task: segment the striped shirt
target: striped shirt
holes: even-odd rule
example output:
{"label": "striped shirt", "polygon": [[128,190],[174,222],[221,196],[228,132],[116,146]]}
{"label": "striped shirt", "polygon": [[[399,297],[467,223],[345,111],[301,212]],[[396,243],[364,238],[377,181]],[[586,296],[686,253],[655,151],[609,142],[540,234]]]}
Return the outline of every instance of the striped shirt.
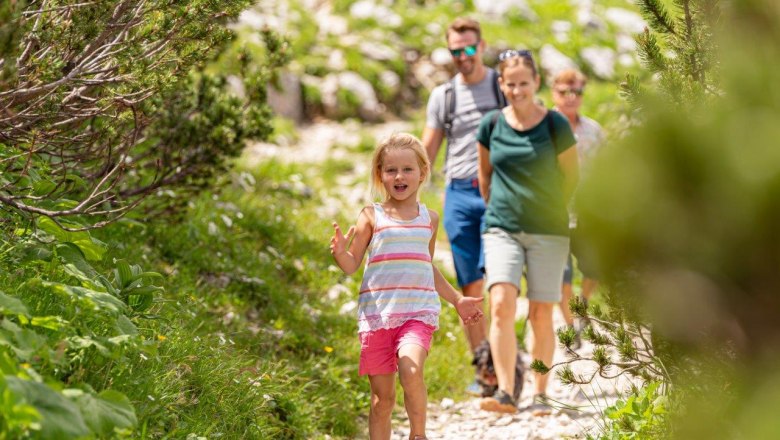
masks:
{"label": "striped shirt", "polygon": [[375,223],[373,234],[367,250],[368,255],[358,302],[358,322],[359,332],[371,331],[399,327],[409,320],[417,320],[437,328],[441,306],[434,285],[433,269],[429,246],[432,235],[431,220],[425,205],[418,203],[419,215],[411,220],[400,220],[389,217],[379,203],[374,203]]}

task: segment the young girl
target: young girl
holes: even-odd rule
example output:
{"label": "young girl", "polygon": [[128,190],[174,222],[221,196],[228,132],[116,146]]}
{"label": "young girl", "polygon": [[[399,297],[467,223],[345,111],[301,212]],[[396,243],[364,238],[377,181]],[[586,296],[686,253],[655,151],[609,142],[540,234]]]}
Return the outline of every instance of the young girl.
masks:
{"label": "young girl", "polygon": [[391,416],[395,401],[395,372],[398,371],[404,394],[404,402],[410,423],[410,439],[425,439],[427,393],[423,378],[423,368],[430,346],[433,331],[437,328],[440,309],[439,295],[454,306],[465,323],[472,324],[482,319],[481,298],[463,297],[448,283],[432,262],[439,218],[437,214],[418,202],[418,190],[429,175],[430,163],[420,141],[410,134],[395,134],[377,146],[372,159],[372,191],[382,196],[383,202],[362,208],[355,225],[344,235],[336,222],[330,248],[336,262],[347,275],[358,270],[367,249],[368,257],[359,296],[358,323],[361,346],[359,375],[368,375],[372,394],[369,418],[369,439],[389,439],[391,434]]}

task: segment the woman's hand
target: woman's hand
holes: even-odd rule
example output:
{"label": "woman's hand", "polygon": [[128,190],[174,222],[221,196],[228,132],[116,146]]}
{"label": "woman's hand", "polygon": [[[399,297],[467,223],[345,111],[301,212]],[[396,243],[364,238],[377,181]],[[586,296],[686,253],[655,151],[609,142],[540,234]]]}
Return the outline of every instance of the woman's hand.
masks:
{"label": "woman's hand", "polygon": [[455,304],[455,307],[458,313],[465,325],[472,325],[478,323],[483,318],[482,303],[483,297],[468,297],[464,296],[459,298]]}

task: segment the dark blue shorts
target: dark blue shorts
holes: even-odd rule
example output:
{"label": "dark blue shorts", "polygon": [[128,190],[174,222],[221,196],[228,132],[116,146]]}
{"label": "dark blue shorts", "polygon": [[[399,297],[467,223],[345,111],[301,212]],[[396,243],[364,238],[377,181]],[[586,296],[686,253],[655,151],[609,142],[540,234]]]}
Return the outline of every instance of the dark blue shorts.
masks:
{"label": "dark blue shorts", "polygon": [[563,276],[563,284],[572,284],[573,280],[573,262],[571,253],[568,254],[566,265]]}
{"label": "dark blue shorts", "polygon": [[477,179],[465,179],[461,180],[453,180],[447,185],[443,210],[443,224],[449,240],[456,271],[458,285],[462,287],[483,278],[484,260],[483,247],[481,235],[485,205],[479,191]]}

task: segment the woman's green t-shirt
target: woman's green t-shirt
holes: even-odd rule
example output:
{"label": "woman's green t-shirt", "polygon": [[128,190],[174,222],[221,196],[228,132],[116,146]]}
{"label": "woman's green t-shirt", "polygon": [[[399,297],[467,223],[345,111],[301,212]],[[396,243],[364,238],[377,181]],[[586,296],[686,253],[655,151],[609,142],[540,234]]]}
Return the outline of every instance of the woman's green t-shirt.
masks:
{"label": "woman's green t-shirt", "polygon": [[563,175],[557,160],[558,155],[573,146],[576,141],[567,119],[558,112],[549,111],[540,123],[528,130],[518,131],[509,126],[501,112],[491,132],[491,122],[496,111],[485,114],[476,133],[478,142],[490,151],[490,162],[493,168],[489,200],[485,214],[485,228],[498,227],[512,233],[521,232],[539,234],[569,236],[567,202],[564,198]]}

